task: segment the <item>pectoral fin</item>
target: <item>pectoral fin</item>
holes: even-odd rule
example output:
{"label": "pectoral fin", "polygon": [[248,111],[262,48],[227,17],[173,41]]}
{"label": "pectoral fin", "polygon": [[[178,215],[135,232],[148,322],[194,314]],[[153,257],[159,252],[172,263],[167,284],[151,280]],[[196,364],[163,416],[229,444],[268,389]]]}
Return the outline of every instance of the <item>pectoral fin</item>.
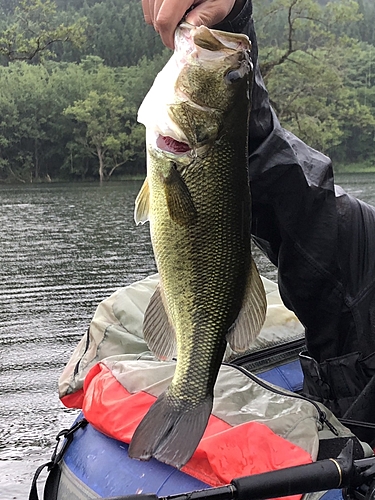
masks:
{"label": "pectoral fin", "polygon": [[137,225],[139,224],[143,224],[148,221],[149,217],[150,200],[150,196],[148,180],[146,178],[138,194],[135,202],[135,206],[134,219]]}
{"label": "pectoral fin", "polygon": [[172,167],[168,175],[164,179],[164,187],[167,205],[171,219],[178,224],[184,226],[195,223],[197,216],[197,212],[189,190],[180,173],[175,167]]}
{"label": "pectoral fin", "polygon": [[244,352],[251,346],[261,329],[265,320],[267,305],[265,290],[254,260],[252,259],[251,267],[247,283],[245,295],[242,308],[235,322],[227,335],[227,340],[231,348],[236,352]]}
{"label": "pectoral fin", "polygon": [[177,346],[176,335],[173,327],[170,323],[162,298],[162,291],[160,285],[158,285],[154,293],[146,310],[143,325],[143,332],[145,341],[152,352],[160,359],[165,360],[169,360],[176,356],[177,350]]}

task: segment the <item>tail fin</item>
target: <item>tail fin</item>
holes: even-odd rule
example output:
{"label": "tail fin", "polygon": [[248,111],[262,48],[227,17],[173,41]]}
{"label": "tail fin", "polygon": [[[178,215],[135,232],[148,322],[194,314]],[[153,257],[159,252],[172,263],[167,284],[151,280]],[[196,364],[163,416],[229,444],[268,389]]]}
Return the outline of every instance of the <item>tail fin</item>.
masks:
{"label": "tail fin", "polygon": [[142,460],[148,460],[152,457],[179,469],[191,458],[203,435],[211,412],[213,401],[212,396],[208,396],[203,402],[193,408],[186,402],[183,407],[180,402],[174,404],[173,399],[166,393],[162,393],[151,407],[136,429],[129,447],[129,456]]}

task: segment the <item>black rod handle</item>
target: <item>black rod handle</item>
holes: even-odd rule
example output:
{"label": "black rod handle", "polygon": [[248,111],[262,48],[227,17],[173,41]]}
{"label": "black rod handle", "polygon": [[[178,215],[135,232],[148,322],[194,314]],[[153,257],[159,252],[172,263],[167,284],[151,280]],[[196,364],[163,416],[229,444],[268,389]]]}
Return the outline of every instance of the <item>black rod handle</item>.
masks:
{"label": "black rod handle", "polygon": [[312,492],[316,492],[339,488],[343,486],[343,472],[339,460],[331,459],[295,467],[234,479],[231,484],[236,488],[238,500],[259,500],[305,493]]}

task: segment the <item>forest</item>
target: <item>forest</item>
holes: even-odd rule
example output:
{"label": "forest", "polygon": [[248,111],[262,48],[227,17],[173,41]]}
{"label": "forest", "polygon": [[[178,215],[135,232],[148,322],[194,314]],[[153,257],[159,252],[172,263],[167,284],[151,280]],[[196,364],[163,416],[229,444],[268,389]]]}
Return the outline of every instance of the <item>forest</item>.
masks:
{"label": "forest", "polygon": [[[137,109],[157,74],[171,55],[152,28],[144,23],[140,0],[0,0],[0,182],[37,182],[117,179],[145,174],[144,127],[137,122]],[[272,104],[283,126],[317,149],[331,157],[336,171],[375,171],[375,1],[368,0],[254,0],[254,15],[258,39],[260,65]]]}

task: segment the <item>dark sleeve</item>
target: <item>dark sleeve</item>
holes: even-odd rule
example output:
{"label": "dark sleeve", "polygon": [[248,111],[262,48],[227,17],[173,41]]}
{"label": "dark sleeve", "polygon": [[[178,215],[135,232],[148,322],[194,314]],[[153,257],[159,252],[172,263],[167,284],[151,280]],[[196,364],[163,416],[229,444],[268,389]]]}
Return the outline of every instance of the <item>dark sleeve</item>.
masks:
{"label": "dark sleeve", "polygon": [[294,135],[282,128],[269,103],[268,95],[259,70],[257,44],[252,18],[251,2],[247,2],[242,11],[233,21],[221,23],[220,29],[248,34],[252,44],[252,55],[254,66],[254,78],[249,133],[249,172],[253,203],[252,235],[255,242],[278,268],[278,280],[281,296],[287,307],[294,311],[306,329],[306,340],[309,354],[319,361],[357,351],[368,353],[375,352],[375,236],[375,210],[342,192],[336,199],[332,165],[328,157],[306,145]]}

